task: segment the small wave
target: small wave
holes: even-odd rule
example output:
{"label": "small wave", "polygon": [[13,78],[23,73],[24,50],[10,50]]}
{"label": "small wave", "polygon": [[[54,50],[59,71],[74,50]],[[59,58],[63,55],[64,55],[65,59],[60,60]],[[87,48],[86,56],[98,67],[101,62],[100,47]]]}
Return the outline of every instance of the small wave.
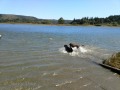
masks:
{"label": "small wave", "polygon": [[43,76],[45,76],[49,74],[50,73],[45,73],[47,72],[43,73],[42,77]]}
{"label": "small wave", "polygon": [[41,88],[43,86],[38,86],[34,88],[33,89],[33,90],[37,90]]}
{"label": "small wave", "polygon": [[53,75],[54,76],[58,75],[58,74],[54,72]]}
{"label": "small wave", "polygon": [[63,83],[58,84],[55,86],[62,86],[63,85],[72,83],[72,81],[66,81]]}
{"label": "small wave", "polygon": [[53,38],[49,38],[49,40],[53,40]]}
{"label": "small wave", "polygon": [[85,87],[89,85],[91,85],[91,83],[88,83],[83,85]]}

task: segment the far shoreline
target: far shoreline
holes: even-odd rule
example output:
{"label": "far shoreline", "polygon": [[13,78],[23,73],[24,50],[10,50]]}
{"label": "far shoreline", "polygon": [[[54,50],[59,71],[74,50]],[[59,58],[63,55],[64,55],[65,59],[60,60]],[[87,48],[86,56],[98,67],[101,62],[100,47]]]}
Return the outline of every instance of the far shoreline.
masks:
{"label": "far shoreline", "polygon": [[24,24],[29,25],[38,25],[42,26],[40,25],[49,26],[89,26],[102,27],[120,27],[120,25],[118,25],[114,26],[110,24],[111,25],[104,25],[106,24],[102,25],[93,25],[85,24],[81,25],[77,24],[76,25],[70,24],[43,24],[31,23],[0,23],[1,24],[22,24],[26,25]]}

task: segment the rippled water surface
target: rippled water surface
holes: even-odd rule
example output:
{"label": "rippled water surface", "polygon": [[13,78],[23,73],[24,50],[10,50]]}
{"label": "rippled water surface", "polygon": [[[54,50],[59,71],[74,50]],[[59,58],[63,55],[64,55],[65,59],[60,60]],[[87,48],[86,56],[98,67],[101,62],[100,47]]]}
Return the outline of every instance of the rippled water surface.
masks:
{"label": "rippled water surface", "polygon": [[[50,26],[34,25],[4,24],[0,24],[0,35],[1,33],[2,37],[0,40],[0,90],[120,90],[120,78],[118,74],[112,72],[100,66],[93,62],[102,62],[102,60],[107,58],[112,54],[116,52],[120,51],[120,28],[118,27],[103,27],[81,26]],[[66,44],[68,45],[71,42],[76,43],[81,45],[85,45],[84,47],[80,47],[79,49],[75,51],[71,54],[66,53],[63,46]]]}

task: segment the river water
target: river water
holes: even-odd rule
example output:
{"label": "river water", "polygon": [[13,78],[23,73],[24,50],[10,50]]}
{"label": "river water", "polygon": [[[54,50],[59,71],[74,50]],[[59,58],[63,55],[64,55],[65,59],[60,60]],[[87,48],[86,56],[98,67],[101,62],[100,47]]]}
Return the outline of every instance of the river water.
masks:
{"label": "river water", "polygon": [[[0,90],[120,90],[120,79],[119,75],[104,68],[93,62],[95,62],[100,63],[114,53],[120,51],[120,28],[118,27],[105,27],[83,26],[52,26],[38,25],[6,24],[0,24],[0,35],[1,33],[2,37],[0,40]],[[80,45],[84,45],[79,48],[79,49],[74,51],[73,53],[69,54],[65,51],[64,46],[65,44],[69,45],[70,42],[75,43],[76,43]]]}

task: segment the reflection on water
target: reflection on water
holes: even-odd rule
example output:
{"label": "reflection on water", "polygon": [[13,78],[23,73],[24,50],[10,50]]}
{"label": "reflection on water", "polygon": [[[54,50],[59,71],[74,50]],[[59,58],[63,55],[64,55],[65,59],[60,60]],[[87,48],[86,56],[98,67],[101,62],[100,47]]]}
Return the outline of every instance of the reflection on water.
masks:
{"label": "reflection on water", "polygon": [[[119,90],[119,86],[120,80],[119,75],[101,67],[94,63],[92,62],[102,62],[102,59],[104,59],[108,58],[111,54],[120,50],[120,46],[119,48],[120,43],[119,38],[120,28],[104,27],[88,27],[56,26],[50,26],[28,25],[20,25],[14,24],[16,25],[6,24],[1,24],[0,27],[0,35],[1,33],[2,37],[0,40],[0,89],[3,90]],[[84,44],[85,46],[75,50],[72,54],[68,54],[64,49],[64,44],[68,44],[71,42],[75,42],[81,45]]]}

